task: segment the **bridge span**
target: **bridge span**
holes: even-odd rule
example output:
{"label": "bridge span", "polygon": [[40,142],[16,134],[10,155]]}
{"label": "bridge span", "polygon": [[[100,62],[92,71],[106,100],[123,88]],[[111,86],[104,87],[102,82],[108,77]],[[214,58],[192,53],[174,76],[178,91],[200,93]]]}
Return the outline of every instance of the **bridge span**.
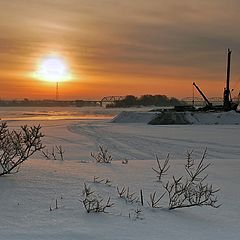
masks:
{"label": "bridge span", "polygon": [[114,103],[122,100],[126,97],[124,96],[106,96],[104,97],[100,100],[77,100],[76,102],[78,107],[79,106],[83,106],[85,104],[97,104],[102,107],[104,103]]}

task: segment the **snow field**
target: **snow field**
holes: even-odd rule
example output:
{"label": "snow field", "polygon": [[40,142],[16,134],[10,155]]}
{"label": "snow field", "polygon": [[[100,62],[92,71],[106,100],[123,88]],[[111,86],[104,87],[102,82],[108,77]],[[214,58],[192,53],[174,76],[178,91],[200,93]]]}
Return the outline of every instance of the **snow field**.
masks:
{"label": "snow field", "polygon": [[[151,168],[157,165],[154,160],[142,161],[130,161],[125,165],[118,161],[108,164],[98,164],[91,162],[86,163],[67,161],[31,160],[26,163],[19,174],[5,177],[1,179],[1,206],[0,204],[1,218],[0,222],[1,230],[0,239],[96,239],[159,239],[159,237],[166,239],[238,239],[239,223],[239,212],[240,202],[235,200],[240,198],[238,189],[240,173],[237,169],[239,165],[237,160],[231,160],[227,163],[222,160],[211,161],[214,165],[208,169],[209,177],[208,181],[222,188],[219,194],[219,202],[223,204],[219,209],[207,208],[198,208],[174,210],[170,211],[166,209],[151,209],[146,202],[149,198],[149,193],[156,190],[159,196],[162,191],[161,186]],[[109,195],[115,204],[113,208],[109,209],[109,213],[96,214],[96,213],[87,214],[80,200],[84,182],[91,186],[98,193],[106,199]],[[142,188],[144,195],[144,207],[136,203],[130,204],[117,197],[116,187],[129,186],[131,192],[139,193]],[[184,162],[180,160],[171,160],[171,170],[165,180],[170,179],[172,174],[181,175]],[[100,183],[93,183],[93,176],[97,176],[101,179],[111,179],[111,186]],[[138,208],[142,209],[141,219],[136,219],[133,212]],[[58,199],[58,209],[54,209],[56,199]],[[166,200],[163,200],[162,205],[166,205]],[[53,211],[48,211],[51,204]]]}
{"label": "snow field", "polygon": [[[240,214],[240,193],[239,189],[240,179],[240,146],[239,141],[240,129],[238,125],[189,125],[151,126],[144,123],[112,123],[108,120],[68,120],[48,121],[43,120],[39,121],[9,121],[8,126],[16,128],[24,124],[32,125],[41,124],[43,133],[45,134],[44,143],[48,149],[60,144],[65,150],[65,161],[44,160],[41,154],[36,154],[34,158],[24,163],[18,174],[1,177],[0,182],[1,195],[0,200],[0,239],[18,240],[43,239],[90,239],[97,240],[148,239],[152,240],[163,239],[169,240],[182,239],[186,240],[195,239],[205,240],[220,239],[239,240]],[[156,166],[155,154],[163,161],[169,152],[171,167],[168,174],[163,180],[168,181],[173,175],[182,177],[186,150],[194,149],[194,158],[199,160],[206,146],[208,149],[207,163],[211,161],[212,165],[207,170],[208,176],[208,182],[221,189],[218,195],[219,201],[222,205],[219,209],[215,209],[207,207],[172,210],[167,210],[167,199],[163,199],[162,204],[166,208],[160,209],[152,209],[146,204],[150,193],[156,190],[158,197],[163,191],[152,168]],[[84,183],[90,184],[95,191],[106,199],[109,195],[115,204],[107,214],[88,214],[80,201]],[[129,187],[131,192],[138,194],[142,188],[144,196],[144,205],[126,203],[123,199],[118,199],[116,187]],[[107,148],[115,160],[110,164],[95,164],[89,154],[97,151],[99,143]],[[111,186],[101,183],[93,183],[94,176],[111,180]],[[141,219],[136,219],[134,211],[138,208],[142,209]],[[129,164],[122,164],[122,159],[129,159]],[[58,202],[58,209],[54,209],[56,198]],[[54,210],[50,212],[50,206]]]}

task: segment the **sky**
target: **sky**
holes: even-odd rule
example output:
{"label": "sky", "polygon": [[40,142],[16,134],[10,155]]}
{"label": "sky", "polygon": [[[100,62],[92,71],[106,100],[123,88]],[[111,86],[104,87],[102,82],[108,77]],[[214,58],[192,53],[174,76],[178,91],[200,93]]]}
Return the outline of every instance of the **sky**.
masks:
{"label": "sky", "polygon": [[61,57],[67,64],[71,78],[63,82],[59,82],[59,93],[61,99],[99,99],[104,96],[115,95],[125,95],[162,94],[180,98],[192,96],[192,81],[196,82],[207,96],[222,96],[226,75],[226,65],[227,49],[232,48],[232,63],[231,88],[234,88],[233,95],[237,95],[240,89],[240,33],[239,29],[240,19],[240,0],[167,0],[124,0],[120,1],[112,0],[0,0],[0,99],[55,99],[55,83],[36,78],[35,74],[39,68],[39,63],[45,56],[54,55]]}

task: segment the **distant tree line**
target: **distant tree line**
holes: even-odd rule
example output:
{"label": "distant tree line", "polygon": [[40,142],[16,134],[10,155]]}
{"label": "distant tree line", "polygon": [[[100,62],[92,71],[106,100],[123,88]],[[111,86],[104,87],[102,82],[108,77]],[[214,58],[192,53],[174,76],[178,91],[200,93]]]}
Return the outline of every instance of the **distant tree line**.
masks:
{"label": "distant tree line", "polygon": [[112,104],[108,104],[107,107],[124,107],[143,106],[179,106],[183,105],[183,102],[173,97],[169,98],[165,95],[143,95],[140,97],[139,98],[135,96],[131,95],[127,95],[123,100],[117,101]]}
{"label": "distant tree line", "polygon": [[26,98],[23,100],[0,100],[0,107],[66,107],[73,106],[75,105],[75,101],[63,101],[45,100],[30,100]]}
{"label": "distant tree line", "polygon": [[76,100],[72,101],[64,101],[46,100],[30,100],[26,98],[22,100],[0,100],[0,107],[71,107],[75,106],[79,107],[90,106],[98,106],[100,105],[93,101]]}

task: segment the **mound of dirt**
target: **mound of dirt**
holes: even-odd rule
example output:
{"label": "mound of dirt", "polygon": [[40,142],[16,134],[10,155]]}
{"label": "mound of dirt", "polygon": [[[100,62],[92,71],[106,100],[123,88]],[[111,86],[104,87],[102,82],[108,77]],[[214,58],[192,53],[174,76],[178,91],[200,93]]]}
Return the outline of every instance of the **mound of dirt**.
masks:
{"label": "mound of dirt", "polygon": [[113,118],[111,122],[116,123],[149,123],[151,120],[156,118],[157,114],[158,113],[150,112],[143,112],[127,111],[123,111],[115,117]]}
{"label": "mound of dirt", "polygon": [[155,125],[168,125],[172,124],[177,125],[187,124],[191,124],[186,117],[186,114],[181,112],[164,112],[159,114],[157,114],[159,115],[148,123],[148,124]]}

